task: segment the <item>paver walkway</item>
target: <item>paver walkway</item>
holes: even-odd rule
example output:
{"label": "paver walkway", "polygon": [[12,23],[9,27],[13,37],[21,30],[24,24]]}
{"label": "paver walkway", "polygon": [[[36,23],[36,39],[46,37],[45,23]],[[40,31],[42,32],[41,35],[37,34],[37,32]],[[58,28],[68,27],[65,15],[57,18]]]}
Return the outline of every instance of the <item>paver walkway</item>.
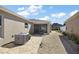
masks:
{"label": "paver walkway", "polygon": [[10,48],[6,48],[0,47],[0,53],[28,53],[32,54],[33,53],[37,53],[39,46],[42,40],[42,37],[32,36],[30,40],[25,44],[21,46]]}

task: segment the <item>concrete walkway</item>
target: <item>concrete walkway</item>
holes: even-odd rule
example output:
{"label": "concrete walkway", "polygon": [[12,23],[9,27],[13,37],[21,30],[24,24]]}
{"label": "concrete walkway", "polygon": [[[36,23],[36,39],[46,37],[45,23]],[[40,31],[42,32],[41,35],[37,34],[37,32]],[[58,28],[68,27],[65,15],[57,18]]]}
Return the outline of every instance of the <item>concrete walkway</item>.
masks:
{"label": "concrete walkway", "polygon": [[0,47],[0,53],[18,53],[16,54],[21,53],[21,54],[24,53],[22,54],[26,53],[33,54],[31,53],[36,54],[37,53],[39,46],[42,40],[42,37],[32,36],[30,40],[25,44],[21,46],[10,48],[6,48]]}
{"label": "concrete walkway", "polygon": [[38,51],[38,53],[47,54],[66,54],[67,53],[59,37],[60,33],[56,32],[57,31],[53,31],[48,35],[47,35],[44,37],[43,38],[41,46]]}

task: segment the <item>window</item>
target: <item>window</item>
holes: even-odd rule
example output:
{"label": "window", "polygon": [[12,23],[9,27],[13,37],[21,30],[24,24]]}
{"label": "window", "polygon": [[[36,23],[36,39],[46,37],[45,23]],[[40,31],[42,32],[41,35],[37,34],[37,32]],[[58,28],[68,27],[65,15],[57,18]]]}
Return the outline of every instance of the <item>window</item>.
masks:
{"label": "window", "polygon": [[26,22],[25,24],[25,28],[28,28],[28,24]]}
{"label": "window", "polygon": [[0,27],[2,24],[2,16],[0,14]]}
{"label": "window", "polygon": [[41,24],[41,30],[45,33],[47,33],[47,24],[43,24],[42,26]]}

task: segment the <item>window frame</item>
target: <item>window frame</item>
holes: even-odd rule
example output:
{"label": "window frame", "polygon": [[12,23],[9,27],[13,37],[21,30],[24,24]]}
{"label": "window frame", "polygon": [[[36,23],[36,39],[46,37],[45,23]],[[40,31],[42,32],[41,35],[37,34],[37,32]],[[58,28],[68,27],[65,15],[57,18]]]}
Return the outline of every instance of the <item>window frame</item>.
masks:
{"label": "window frame", "polygon": [[2,25],[3,15],[0,14],[1,18],[1,23],[0,27],[2,27]]}
{"label": "window frame", "polygon": [[24,23],[26,29],[27,27],[28,29],[28,22],[26,26],[26,23]]}

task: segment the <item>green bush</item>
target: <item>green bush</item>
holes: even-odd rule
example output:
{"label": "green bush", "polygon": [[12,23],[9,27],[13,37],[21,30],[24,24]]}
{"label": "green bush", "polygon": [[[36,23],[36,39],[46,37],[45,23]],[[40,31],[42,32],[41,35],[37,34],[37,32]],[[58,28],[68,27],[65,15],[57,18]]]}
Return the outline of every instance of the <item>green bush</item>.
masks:
{"label": "green bush", "polygon": [[74,40],[74,38],[73,34],[68,34],[68,38],[71,40]]}
{"label": "green bush", "polygon": [[63,32],[63,35],[68,37],[69,39],[73,41],[77,44],[79,44],[79,37],[73,34],[68,34],[70,33]]}
{"label": "green bush", "polygon": [[79,37],[73,34],[72,33],[72,38],[71,39],[77,44],[79,44]]}
{"label": "green bush", "polygon": [[65,32],[63,32],[63,35],[65,36],[69,35]]}
{"label": "green bush", "polygon": [[79,39],[76,39],[75,42],[77,44],[79,44]]}

